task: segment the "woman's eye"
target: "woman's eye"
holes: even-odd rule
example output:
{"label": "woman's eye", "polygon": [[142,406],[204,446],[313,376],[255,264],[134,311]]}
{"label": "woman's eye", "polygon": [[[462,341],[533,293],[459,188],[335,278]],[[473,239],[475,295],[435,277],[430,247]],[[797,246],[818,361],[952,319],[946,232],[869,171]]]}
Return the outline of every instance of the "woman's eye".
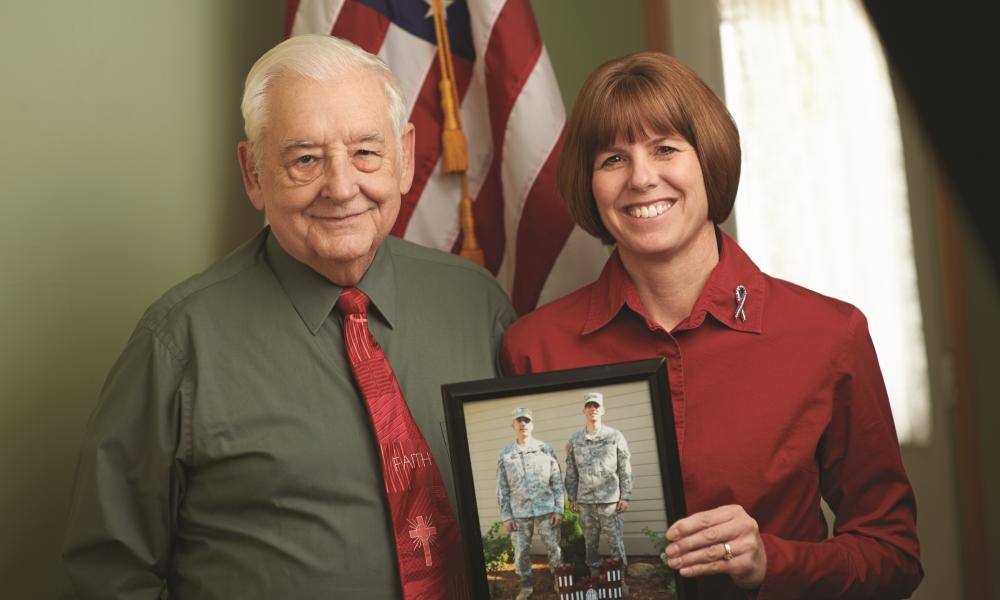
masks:
{"label": "woman's eye", "polygon": [[601,164],[602,167],[607,167],[615,165],[619,163],[624,159],[619,155],[612,155],[604,160]]}
{"label": "woman's eye", "polygon": [[656,153],[660,155],[668,155],[676,152],[676,148],[669,146],[658,146],[656,149]]}

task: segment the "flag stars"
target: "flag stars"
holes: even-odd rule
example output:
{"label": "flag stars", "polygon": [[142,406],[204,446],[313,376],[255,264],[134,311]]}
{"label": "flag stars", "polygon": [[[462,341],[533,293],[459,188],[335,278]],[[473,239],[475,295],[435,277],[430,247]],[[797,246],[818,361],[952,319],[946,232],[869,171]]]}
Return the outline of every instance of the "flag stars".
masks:
{"label": "flag stars", "polygon": [[[429,7],[424,19],[433,17],[433,0],[423,0]],[[445,19],[447,19],[447,11],[449,7],[453,4],[455,0],[442,0],[443,8]]]}

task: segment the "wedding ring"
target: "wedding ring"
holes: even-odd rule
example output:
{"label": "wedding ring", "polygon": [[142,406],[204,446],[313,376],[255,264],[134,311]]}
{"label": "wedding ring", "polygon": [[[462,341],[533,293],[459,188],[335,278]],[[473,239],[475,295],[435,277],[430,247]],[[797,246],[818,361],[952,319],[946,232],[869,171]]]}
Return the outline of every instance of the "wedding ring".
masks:
{"label": "wedding ring", "polygon": [[728,561],[734,558],[734,556],[731,545],[726,541],[723,545],[724,551],[723,560]]}

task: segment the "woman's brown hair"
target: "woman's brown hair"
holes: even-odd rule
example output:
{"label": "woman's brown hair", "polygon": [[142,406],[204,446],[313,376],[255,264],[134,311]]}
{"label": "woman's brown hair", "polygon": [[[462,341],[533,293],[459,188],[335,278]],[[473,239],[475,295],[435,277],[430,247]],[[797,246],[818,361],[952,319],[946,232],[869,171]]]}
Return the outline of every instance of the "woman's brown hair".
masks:
{"label": "woman's brown hair", "polygon": [[604,63],[588,77],[577,99],[568,123],[558,169],[559,188],[574,221],[586,231],[608,243],[615,242],[598,215],[592,188],[592,177],[595,156],[623,134],[630,144],[649,135],[680,135],[696,149],[703,175],[708,201],[708,218],[717,224],[725,220],[732,210],[739,181],[741,158],[738,132],[731,116],[719,98],[693,71],[668,55],[652,52],[641,52]]}

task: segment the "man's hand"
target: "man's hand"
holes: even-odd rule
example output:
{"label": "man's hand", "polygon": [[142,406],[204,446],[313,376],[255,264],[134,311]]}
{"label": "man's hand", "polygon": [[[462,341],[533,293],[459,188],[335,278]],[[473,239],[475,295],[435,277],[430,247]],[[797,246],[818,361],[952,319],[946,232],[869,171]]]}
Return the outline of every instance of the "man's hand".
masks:
{"label": "man's hand", "polygon": [[573,500],[570,504],[570,510],[575,513],[578,513],[579,511],[577,503]]}
{"label": "man's hand", "polygon": [[563,517],[562,513],[554,512],[551,515],[551,523],[552,527],[558,527],[562,521]]}
{"label": "man's hand", "polygon": [[505,531],[509,533],[516,531],[517,528],[514,519],[510,519],[503,521],[503,527]]}
{"label": "man's hand", "polygon": [[616,508],[616,512],[621,513],[625,512],[628,509],[629,503],[627,500],[620,500],[617,504]]}
{"label": "man's hand", "polygon": [[[750,590],[759,588],[766,573],[767,558],[757,522],[739,505],[729,505],[694,514],[673,524],[666,532],[666,537],[670,544],[665,548],[669,566],[687,577],[724,573],[729,575],[737,587]],[[730,554],[727,560],[727,543]]]}

